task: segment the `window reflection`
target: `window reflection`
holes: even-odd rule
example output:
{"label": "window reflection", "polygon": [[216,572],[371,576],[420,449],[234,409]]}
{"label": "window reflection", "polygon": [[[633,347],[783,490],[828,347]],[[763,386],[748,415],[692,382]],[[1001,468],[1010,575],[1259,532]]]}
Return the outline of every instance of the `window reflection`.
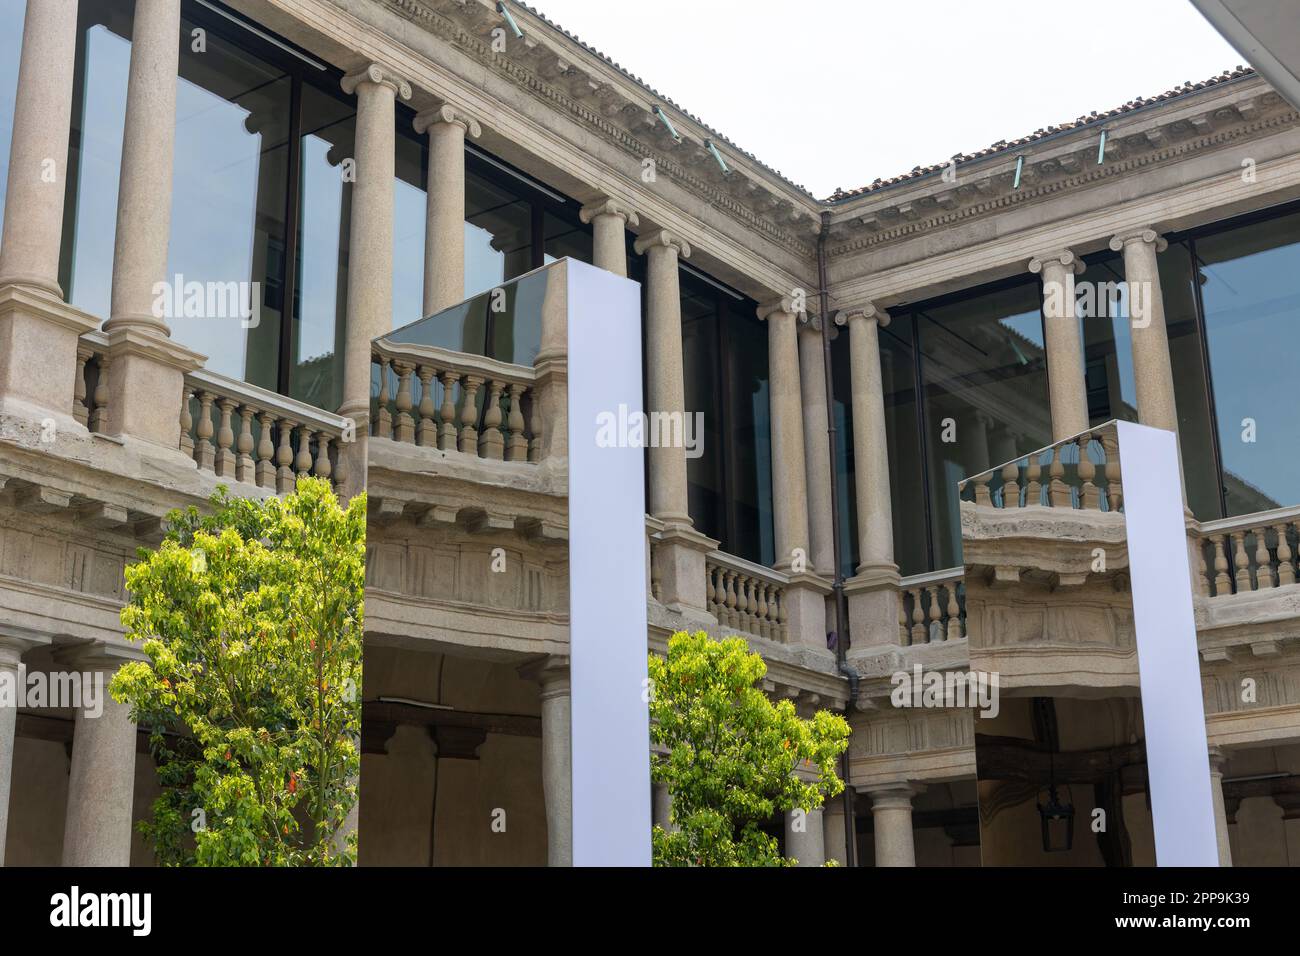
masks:
{"label": "window reflection", "polygon": [[16,96],[23,26],[25,15],[25,0],[0,0],[0,228],[3,224],[4,206],[6,194],[13,118]]}
{"label": "window reflection", "polygon": [[1300,502],[1300,418],[1295,413],[1292,381],[1286,370],[1296,366],[1300,354],[1300,215],[1291,215],[1195,240],[1194,247],[1207,336],[1228,516],[1251,513]]}

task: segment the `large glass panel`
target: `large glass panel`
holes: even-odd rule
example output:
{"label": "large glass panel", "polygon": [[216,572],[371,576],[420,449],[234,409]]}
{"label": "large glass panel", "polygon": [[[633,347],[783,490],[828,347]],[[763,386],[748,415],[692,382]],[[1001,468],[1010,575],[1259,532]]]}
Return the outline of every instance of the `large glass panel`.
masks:
{"label": "large glass panel", "polygon": [[848,330],[833,326],[831,347],[833,404],[832,412],[836,446],[836,481],[839,506],[839,533],[841,545],[841,573],[846,577],[853,577],[860,559],[857,535],[856,486],[856,463],[853,440],[851,360]]}
{"label": "large glass panel", "polygon": [[754,304],[727,299],[723,319],[723,349],[727,364],[723,372],[725,389],[727,479],[724,489],[729,511],[728,532],[722,540],[726,552],[770,566],[775,562],[772,505],[768,346],[767,327],[756,318]]}
{"label": "large glass panel", "polygon": [[1296,414],[1290,370],[1300,365],[1300,215],[1288,215],[1199,239],[1194,243],[1203,305],[1228,515],[1239,515],[1300,503],[1300,415]]}
{"label": "large glass panel", "polygon": [[465,274],[465,297],[470,297],[530,271],[533,267],[532,232],[532,203],[497,183],[471,170],[466,170]]}
{"label": "large glass panel", "polygon": [[3,225],[4,205],[6,196],[13,116],[15,105],[23,26],[25,14],[25,0],[0,0],[0,226]]}
{"label": "large glass panel", "polygon": [[300,206],[297,243],[296,296],[290,354],[289,395],[315,406],[335,410],[341,400],[348,257],[352,187],[344,160],[354,155],[355,115],[352,105],[304,84],[301,97],[302,129],[300,171]]}
{"label": "large glass panel", "polygon": [[[174,307],[167,319],[173,338],[207,356],[206,368],[270,389],[278,388],[280,325],[282,311],[291,80],[282,70],[256,58],[243,49],[210,32],[204,50],[196,52],[189,43],[181,45],[176,111],[176,127],[168,269],[175,297],[184,278],[185,309]],[[193,283],[201,283],[206,293],[202,309],[188,297]],[[230,288],[237,288],[239,307],[231,309]],[[182,32],[188,36],[194,25],[183,21]]]}
{"label": "large glass panel", "polygon": [[548,211],[543,214],[544,230],[544,263],[548,264],[560,258],[569,257],[588,263],[593,262],[593,242],[590,230],[576,220],[569,220]]}
{"label": "large glass panel", "polygon": [[424,168],[426,148],[420,143],[427,138],[398,135],[396,142],[394,195],[393,328],[400,328],[423,317],[424,251],[427,205]]}
{"label": "large glass panel", "polygon": [[109,315],[118,189],[129,65],[133,5],[123,0],[105,0],[101,3],[81,3],[78,8],[79,28],[75,70],[61,272],[61,283],[68,301],[88,313],[106,319]]}
{"label": "large glass panel", "polygon": [[680,272],[682,315],[685,404],[687,415],[703,412],[703,435],[698,437],[701,455],[687,459],[688,508],[697,531],[720,540],[725,537],[724,425],[722,419],[723,399],[722,364],[719,352],[719,314],[717,290],[690,274]]}
{"label": "large glass panel", "polygon": [[1177,408],[1180,446],[1188,504],[1198,519],[1207,520],[1222,517],[1217,473],[1214,456],[1202,341],[1196,317],[1195,289],[1193,284],[1189,249],[1185,243],[1174,243],[1158,258]]}
{"label": "large glass panel", "polygon": [[901,313],[879,332],[882,384],[889,466],[895,561],[904,576],[931,570],[926,532],[925,509],[926,505],[917,413],[914,359],[912,345],[914,320],[911,314]]}
{"label": "large glass panel", "polygon": [[960,563],[960,523],[956,482],[1049,444],[1051,431],[1039,284],[1028,282],[943,305],[915,310],[923,380],[932,543],[936,568],[948,568]]}
{"label": "large glass panel", "polygon": [[1122,285],[1124,278],[1122,258],[1115,256],[1090,265],[1076,280],[1076,313],[1084,349],[1085,377],[1090,424],[1095,425],[1114,419],[1138,421],[1127,296]]}

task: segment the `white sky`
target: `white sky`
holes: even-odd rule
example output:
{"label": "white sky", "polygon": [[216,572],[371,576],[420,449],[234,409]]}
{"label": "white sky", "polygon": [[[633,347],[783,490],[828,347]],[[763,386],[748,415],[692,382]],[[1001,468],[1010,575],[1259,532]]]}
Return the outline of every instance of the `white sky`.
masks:
{"label": "white sky", "polygon": [[1034,131],[1216,74],[1243,61],[1186,0],[725,0],[531,0],[532,6],[758,158],[823,199],[839,186],[849,189]]}

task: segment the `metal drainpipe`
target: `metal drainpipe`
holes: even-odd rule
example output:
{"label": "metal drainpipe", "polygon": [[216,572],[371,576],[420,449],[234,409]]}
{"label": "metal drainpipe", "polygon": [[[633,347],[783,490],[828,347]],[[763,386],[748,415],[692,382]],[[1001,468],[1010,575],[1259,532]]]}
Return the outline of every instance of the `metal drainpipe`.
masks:
{"label": "metal drainpipe", "polygon": [[[830,461],[832,536],[834,566],[833,573],[833,594],[835,606],[837,670],[849,681],[849,693],[846,708],[846,716],[854,710],[860,675],[846,663],[847,635],[845,597],[843,587],[840,509],[837,463],[837,450],[831,344],[831,324],[826,266],[825,244],[830,222],[830,211],[822,211],[821,216],[822,226],[817,241],[817,259],[823,357]],[[847,748],[841,758],[841,774],[845,787],[842,797],[844,804],[846,866],[856,866],[857,848],[856,843],[854,793],[849,784],[849,758]]]}

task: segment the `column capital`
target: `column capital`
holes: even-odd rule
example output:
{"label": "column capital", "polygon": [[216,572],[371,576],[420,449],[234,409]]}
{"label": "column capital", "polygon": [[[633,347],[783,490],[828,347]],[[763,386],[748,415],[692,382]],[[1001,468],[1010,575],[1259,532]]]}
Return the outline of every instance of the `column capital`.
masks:
{"label": "column capital", "polygon": [[1155,245],[1155,252],[1162,252],[1168,247],[1168,241],[1151,227],[1135,227],[1117,232],[1109,241],[1109,248],[1113,251],[1120,251],[1127,246],[1140,242]]}
{"label": "column capital", "polygon": [[634,242],[634,251],[640,256],[652,247],[661,246],[673,250],[682,258],[688,258],[691,254],[691,248],[685,239],[666,229],[662,229],[640,237]]}
{"label": "column capital", "polygon": [[600,197],[582,206],[579,212],[580,220],[583,224],[589,224],[596,218],[602,216],[616,216],[622,218],[626,225],[634,227],[639,225],[638,215],[624,203],[616,199],[605,197]]}
{"label": "column capital", "polygon": [[55,660],[61,665],[83,670],[93,671],[114,672],[123,664],[133,661],[148,661],[147,657],[139,648],[129,645],[110,644],[104,641],[94,641],[87,643],[60,647],[55,653]]}
{"label": "column capital", "polygon": [[1227,763],[1228,755],[1221,747],[1210,747],[1208,753],[1209,763],[1212,774],[1222,775]]}
{"label": "column capital", "polygon": [[887,327],[891,319],[888,312],[875,306],[874,303],[868,302],[862,305],[849,307],[841,310],[835,314],[834,321],[836,325],[846,326],[855,319],[875,320],[881,328]]}
{"label": "column capital", "polygon": [[856,788],[861,792],[865,792],[872,800],[872,810],[883,809],[904,809],[911,810],[913,798],[925,792],[926,785],[910,781],[904,781]]}
{"label": "column capital", "polygon": [[341,79],[341,88],[349,95],[354,94],[361,85],[366,83],[389,88],[402,100],[409,100],[412,95],[412,89],[409,82],[389,67],[377,62],[372,62],[346,75]]}
{"label": "column capital", "polygon": [[1067,248],[1062,248],[1039,254],[1030,259],[1027,266],[1030,273],[1039,274],[1046,266],[1056,263],[1073,271],[1075,275],[1083,272],[1085,268],[1084,264],[1074,252]]}
{"label": "column capital", "polygon": [[438,105],[420,112],[413,118],[413,125],[416,133],[423,134],[441,124],[453,124],[461,126],[467,135],[473,138],[479,137],[483,130],[478,120],[461,108],[444,100]]}
{"label": "column capital", "polygon": [[796,316],[800,314],[796,308],[792,297],[784,295],[769,300],[759,305],[756,311],[759,320],[764,321],[774,315],[785,315]]}
{"label": "column capital", "polygon": [[0,635],[0,666],[17,667],[23,654],[37,646],[51,644],[51,638],[45,635],[23,629],[6,628]]}
{"label": "column capital", "polygon": [[822,316],[805,311],[797,315],[797,322],[801,331],[806,331],[820,333],[823,327]]}
{"label": "column capital", "polygon": [[570,658],[566,655],[549,655],[529,662],[520,666],[516,671],[522,679],[534,681],[541,685],[543,698],[549,695],[570,696]]}

